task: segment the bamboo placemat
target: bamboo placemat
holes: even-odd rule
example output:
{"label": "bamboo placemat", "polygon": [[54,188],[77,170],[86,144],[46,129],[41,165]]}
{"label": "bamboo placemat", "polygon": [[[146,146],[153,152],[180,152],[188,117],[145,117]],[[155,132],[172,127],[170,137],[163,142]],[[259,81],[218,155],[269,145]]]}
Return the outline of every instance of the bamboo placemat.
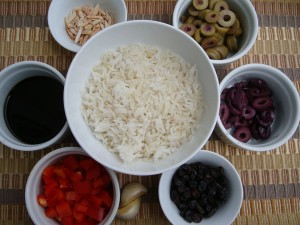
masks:
{"label": "bamboo placemat", "polygon": [[[218,153],[224,156],[234,164],[242,179],[244,191],[244,198],[241,210],[237,218],[233,224],[240,225],[260,224],[265,225],[289,224],[293,225],[300,224],[300,152],[299,128],[292,138],[286,144],[275,150],[263,153],[255,153],[241,150],[223,143],[213,134],[204,148]],[[0,70],[18,61],[31,60],[41,61],[49,64],[65,74],[74,55],[57,44],[50,34],[47,23],[47,12],[50,2],[49,0],[0,0]],[[280,69],[292,80],[299,91],[300,83],[300,0],[251,0],[257,12],[260,26],[257,41],[249,53],[241,59],[224,68],[217,70],[220,81],[229,72],[236,67],[250,63],[264,63]],[[79,146],[71,135],[62,142],[50,148],[41,151],[29,152],[22,152],[11,149],[0,143],[0,224],[7,225],[29,225],[33,224],[29,217],[25,206],[24,191],[27,178],[32,168],[39,159],[49,152],[60,147],[73,146]],[[148,194],[144,197],[139,215],[133,220],[125,222],[117,219],[112,224],[139,224],[152,225],[169,224],[160,207],[158,199],[158,191],[159,175],[144,177],[117,174],[121,185],[132,181],[139,181],[146,185],[149,190]],[[128,20],[142,19],[155,20],[171,24],[173,10],[177,0],[126,0],[128,11]]]}

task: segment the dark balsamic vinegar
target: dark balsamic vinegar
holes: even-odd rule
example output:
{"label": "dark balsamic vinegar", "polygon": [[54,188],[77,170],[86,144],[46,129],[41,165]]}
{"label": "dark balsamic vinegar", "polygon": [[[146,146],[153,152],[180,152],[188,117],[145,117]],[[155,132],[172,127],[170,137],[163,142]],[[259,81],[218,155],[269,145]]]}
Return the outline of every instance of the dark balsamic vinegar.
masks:
{"label": "dark balsamic vinegar", "polygon": [[7,126],[14,136],[21,141],[28,144],[39,144],[48,141],[57,135],[63,127],[66,121],[63,104],[63,84],[57,80],[49,77],[39,76],[34,76],[21,81],[11,90],[6,99],[4,110],[4,115]]}

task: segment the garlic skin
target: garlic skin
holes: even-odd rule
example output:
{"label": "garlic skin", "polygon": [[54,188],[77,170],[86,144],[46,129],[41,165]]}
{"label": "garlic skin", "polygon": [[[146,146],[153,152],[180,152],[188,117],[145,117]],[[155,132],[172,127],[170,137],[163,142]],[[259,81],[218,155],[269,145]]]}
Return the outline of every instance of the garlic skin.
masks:
{"label": "garlic skin", "polygon": [[139,211],[141,202],[141,196],[147,193],[147,188],[142,184],[137,182],[133,182],[128,184],[123,188],[121,195],[121,199],[119,208],[116,217],[122,219],[127,220],[131,219],[137,215]]}

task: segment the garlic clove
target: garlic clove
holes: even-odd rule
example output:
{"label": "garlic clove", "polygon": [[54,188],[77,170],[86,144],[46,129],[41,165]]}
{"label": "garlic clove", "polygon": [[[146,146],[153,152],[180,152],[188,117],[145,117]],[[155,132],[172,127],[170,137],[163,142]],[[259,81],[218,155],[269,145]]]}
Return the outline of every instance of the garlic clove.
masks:
{"label": "garlic clove", "polygon": [[133,218],[138,214],[140,207],[141,202],[141,198],[139,197],[138,197],[125,206],[118,209],[117,214],[116,213],[117,218],[125,220],[128,220]]}
{"label": "garlic clove", "polygon": [[138,198],[146,193],[147,193],[147,188],[142,184],[137,182],[134,182],[127,184],[123,189],[121,196],[120,208],[121,208],[127,205],[131,202]]}

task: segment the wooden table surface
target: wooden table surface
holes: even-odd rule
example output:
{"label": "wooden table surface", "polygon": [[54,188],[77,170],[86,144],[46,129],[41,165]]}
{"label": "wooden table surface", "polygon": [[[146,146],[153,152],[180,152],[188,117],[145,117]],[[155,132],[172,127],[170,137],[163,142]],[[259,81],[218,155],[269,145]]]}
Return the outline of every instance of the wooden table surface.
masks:
{"label": "wooden table surface", "polygon": [[[300,150],[299,128],[292,138],[285,144],[279,148],[265,153],[257,153],[241,150],[223,143],[213,133],[204,148],[221,154],[231,161],[238,171],[242,180],[244,192],[244,198],[241,210],[233,224],[246,225],[255,224],[268,225],[287,224],[294,225],[300,224]],[[61,47],[50,34],[47,22],[47,12],[51,0],[0,0],[0,70],[18,61],[36,60],[50,64],[65,75],[74,56],[73,53]],[[220,81],[231,70],[242,65],[252,63],[263,63],[277,68],[284,72],[294,83],[299,92],[300,88],[300,0],[252,0],[258,16],[259,24],[259,31],[257,41],[249,53],[239,60],[222,69],[218,69],[217,73]],[[23,152],[8,148],[0,143],[0,225],[26,225],[33,224],[26,210],[24,196],[24,190],[29,173],[38,160],[49,152],[60,147],[73,146],[79,146],[71,134],[66,139],[52,147],[40,151],[30,152]],[[140,224],[150,225],[169,224],[160,207],[158,199],[158,185],[160,175],[143,177],[118,174],[118,178],[121,186],[131,181],[140,181],[148,187],[149,192],[143,199],[140,212],[136,218],[126,222],[116,219],[112,224]],[[177,0],[126,0],[128,12],[128,20],[144,19],[161,21],[171,25],[172,13]]]}

